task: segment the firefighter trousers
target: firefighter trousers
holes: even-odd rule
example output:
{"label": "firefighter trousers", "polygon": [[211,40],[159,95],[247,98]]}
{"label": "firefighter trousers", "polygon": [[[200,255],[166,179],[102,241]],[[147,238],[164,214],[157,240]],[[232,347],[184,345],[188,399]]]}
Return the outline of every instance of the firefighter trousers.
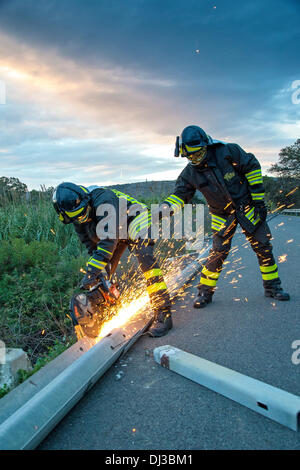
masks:
{"label": "firefighter trousers", "polygon": [[[227,231],[223,234],[215,230],[213,234],[213,241],[209,256],[202,270],[200,281],[198,288],[200,294],[207,292],[213,293],[219,277],[225,260],[227,257],[231,248],[232,238],[236,230],[238,223],[235,219]],[[278,267],[276,263],[272,252],[273,248],[270,241],[271,237],[271,233],[267,223],[263,222],[252,234],[243,229],[243,231],[258,259],[259,266],[262,277],[264,288],[270,288],[276,286],[280,286],[281,282],[278,275]]]}

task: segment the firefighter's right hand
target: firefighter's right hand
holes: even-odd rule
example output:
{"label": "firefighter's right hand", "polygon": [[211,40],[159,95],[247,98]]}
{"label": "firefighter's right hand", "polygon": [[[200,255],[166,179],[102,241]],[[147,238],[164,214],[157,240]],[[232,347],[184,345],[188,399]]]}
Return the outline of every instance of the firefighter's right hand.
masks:
{"label": "firefighter's right hand", "polygon": [[267,209],[266,205],[262,202],[261,202],[254,205],[254,218],[257,218],[258,215],[260,217],[261,221],[265,221],[267,217]]}

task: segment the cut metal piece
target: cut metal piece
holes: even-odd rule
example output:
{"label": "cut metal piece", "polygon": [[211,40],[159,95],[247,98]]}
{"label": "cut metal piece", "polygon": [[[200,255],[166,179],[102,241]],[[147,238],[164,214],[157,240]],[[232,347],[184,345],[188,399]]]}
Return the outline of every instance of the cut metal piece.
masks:
{"label": "cut metal piece", "polygon": [[157,363],[187,378],[216,392],[241,404],[297,432],[300,422],[300,397],[247,376],[169,345],[165,345],[154,349],[154,358]]}

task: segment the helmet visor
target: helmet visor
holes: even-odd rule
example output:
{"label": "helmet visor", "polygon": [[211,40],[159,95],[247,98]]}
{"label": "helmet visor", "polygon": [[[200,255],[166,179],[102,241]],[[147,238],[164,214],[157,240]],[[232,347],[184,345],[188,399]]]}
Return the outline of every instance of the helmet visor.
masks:
{"label": "helmet visor", "polygon": [[207,150],[207,146],[202,146],[204,147],[201,147],[196,151],[195,152],[188,155],[186,155],[186,156],[190,162],[194,165],[198,165],[202,163],[202,162],[206,156]]}
{"label": "helmet visor", "polygon": [[83,201],[79,207],[72,211],[68,210],[68,211],[64,209],[57,204],[54,205],[55,208],[59,215],[59,219],[66,224],[73,223],[82,223],[86,221],[88,217],[88,208],[85,201]]}
{"label": "helmet visor", "polygon": [[81,215],[75,219],[74,223],[78,224],[82,224],[88,221],[89,220],[90,210],[90,206],[87,206],[83,212],[81,212]]}

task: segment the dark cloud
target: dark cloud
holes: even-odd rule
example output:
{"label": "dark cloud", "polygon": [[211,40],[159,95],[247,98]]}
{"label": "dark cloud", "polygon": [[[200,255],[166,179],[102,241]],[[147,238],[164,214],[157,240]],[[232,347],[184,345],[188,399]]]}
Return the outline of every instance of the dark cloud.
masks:
{"label": "dark cloud", "polygon": [[[89,126],[115,126],[116,140],[120,129],[145,137],[145,146],[151,132],[159,137],[174,136],[187,124],[199,124],[216,138],[235,140],[249,148],[256,146],[267,152],[274,148],[274,160],[280,148],[298,137],[294,123],[299,121],[299,107],[291,103],[289,86],[293,80],[299,79],[298,48],[300,41],[299,19],[300,3],[296,0],[272,0],[244,2],[233,0],[211,2],[207,0],[102,0],[39,0],[0,0],[0,32],[15,41],[24,50],[18,59],[21,65],[36,54],[34,65],[37,78],[41,73],[40,66],[47,62],[53,76],[59,76],[61,88],[60,96],[64,104],[73,95],[64,89],[64,82],[76,81],[76,68],[79,82],[84,79],[89,84],[73,97],[74,109],[78,108],[78,115],[68,119],[55,110],[38,101],[25,105],[23,96],[19,106],[7,106],[5,111],[6,133],[0,144],[3,148],[9,147],[23,158],[23,169],[31,161],[49,162],[58,151],[57,142],[68,140],[63,152],[66,162],[74,160],[74,171],[83,152],[99,162],[106,161],[107,153],[98,151],[98,143],[89,138]],[[168,168],[167,164],[135,155],[142,149],[136,144],[135,151],[129,151],[126,157],[134,169],[134,176]],[[71,145],[68,141],[73,128],[75,142],[81,132],[86,141]],[[17,56],[17,50],[8,49],[1,54],[11,60]],[[112,159],[112,164],[118,166],[118,157]],[[111,177],[117,178],[118,169]],[[42,175],[44,166],[41,162]]]}

